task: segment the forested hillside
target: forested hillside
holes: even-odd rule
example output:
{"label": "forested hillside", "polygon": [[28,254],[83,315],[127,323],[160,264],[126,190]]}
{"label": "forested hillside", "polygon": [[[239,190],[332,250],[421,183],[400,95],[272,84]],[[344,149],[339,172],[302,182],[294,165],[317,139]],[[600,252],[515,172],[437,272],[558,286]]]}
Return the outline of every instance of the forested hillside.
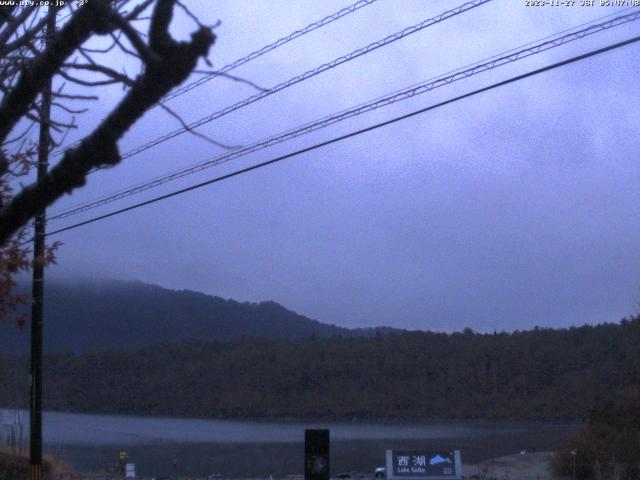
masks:
{"label": "forested hillside", "polygon": [[[45,360],[46,395],[45,408],[58,410],[213,417],[438,418],[580,418],[585,416],[595,401],[640,385],[640,317],[619,323],[566,329],[540,329],[514,333],[476,334],[469,330],[451,335],[425,332],[411,332],[366,338],[271,341],[248,340],[231,343],[190,342],[116,351],[100,351],[81,355],[69,354],[48,355]],[[5,356],[0,359],[0,405],[27,405],[27,359]]]}
{"label": "forested hillside", "polygon": [[[106,280],[95,280],[88,282],[74,282],[70,283],[48,282],[45,292],[45,350],[51,352],[85,352],[95,349],[137,347],[170,341],[182,341],[191,339],[225,341],[249,337],[280,339],[299,339],[313,336],[318,337],[370,335],[373,330],[354,330],[318,322],[289,310],[275,302],[245,303],[185,290],[177,291],[139,282]],[[0,353],[25,353],[29,351],[29,327],[20,331],[12,325],[0,322]]]}

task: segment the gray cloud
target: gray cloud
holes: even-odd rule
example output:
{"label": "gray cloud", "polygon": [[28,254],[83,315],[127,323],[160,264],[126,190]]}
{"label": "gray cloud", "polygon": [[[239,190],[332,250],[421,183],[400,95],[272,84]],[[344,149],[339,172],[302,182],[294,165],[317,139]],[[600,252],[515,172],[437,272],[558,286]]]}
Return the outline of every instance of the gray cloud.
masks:
{"label": "gray cloud", "polygon": [[[637,120],[637,49],[630,47],[479,96],[386,128],[220,184],[61,235],[60,266],[50,271],[52,276],[96,276],[139,279],[175,288],[189,288],[240,300],[272,299],[313,318],[346,326],[385,325],[450,331],[468,326],[481,330],[528,328],[537,325],[558,326],[616,320],[634,311],[639,286],[638,257],[640,207]],[[520,1],[497,1],[334,70],[202,128],[204,132],[229,143],[247,143],[602,15],[614,12],[603,8],[526,9]],[[453,6],[458,2],[382,1],[242,68],[238,73],[266,87]],[[194,2],[205,20],[223,19],[212,58],[218,66],[345,5],[341,2],[229,2],[220,4]],[[363,126],[632,35],[638,26],[632,24],[406,102],[158,189],[161,193]],[[86,190],[57,205],[57,209],[185,166],[221,152],[193,137],[183,135],[92,179]],[[179,98],[173,105],[190,121],[253,93],[249,87],[220,79]],[[157,111],[150,112],[125,141],[122,151],[176,127],[174,120]],[[190,30],[179,18],[178,35]]]}

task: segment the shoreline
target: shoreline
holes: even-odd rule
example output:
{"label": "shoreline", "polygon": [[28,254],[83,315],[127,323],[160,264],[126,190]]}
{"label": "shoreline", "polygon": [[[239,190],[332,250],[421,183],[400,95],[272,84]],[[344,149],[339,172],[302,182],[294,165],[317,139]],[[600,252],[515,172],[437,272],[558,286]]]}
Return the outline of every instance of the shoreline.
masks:
{"label": "shoreline", "polygon": [[[71,463],[77,471],[101,471],[117,462],[119,449],[124,448],[141,476],[157,478],[173,471],[185,477],[203,477],[216,472],[227,478],[257,478],[270,474],[279,479],[304,472],[304,442],[296,442],[212,443],[174,443],[112,446],[62,446],[55,452]],[[570,431],[561,432],[541,429],[525,432],[509,432],[490,436],[437,439],[367,440],[344,440],[331,442],[331,471],[336,473],[348,471],[373,472],[375,468],[385,465],[385,453],[387,449],[408,450],[436,450],[461,449],[463,464],[479,466],[485,462],[511,456],[518,459],[531,458],[541,453],[559,450]],[[522,457],[517,456],[522,449],[531,452]]]}
{"label": "shoreline", "polygon": [[[83,416],[96,416],[134,418],[162,420],[183,420],[233,422],[265,424],[273,423],[284,424],[297,424],[304,423],[315,424],[320,423],[343,424],[347,425],[354,424],[364,425],[371,424],[392,426],[397,425],[403,426],[408,424],[421,425],[427,425],[437,423],[445,424],[466,423],[488,424],[493,423],[500,423],[507,424],[511,422],[521,424],[570,425],[581,426],[587,424],[583,417],[460,417],[359,417],[355,416],[343,417],[314,416],[306,417],[276,417],[220,416],[193,416],[162,414],[146,414],[142,412],[85,411],[81,410],[65,410],[45,409],[42,414],[65,414]],[[0,406],[0,410],[20,410],[23,415],[29,413],[27,407],[10,407]]]}

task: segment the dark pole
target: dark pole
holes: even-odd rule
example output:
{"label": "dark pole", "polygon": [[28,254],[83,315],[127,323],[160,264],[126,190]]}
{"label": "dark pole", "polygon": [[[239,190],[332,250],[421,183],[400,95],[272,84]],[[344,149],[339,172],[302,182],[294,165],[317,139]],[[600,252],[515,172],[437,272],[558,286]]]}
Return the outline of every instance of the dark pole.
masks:
{"label": "dark pole", "polygon": [[[35,216],[33,258],[32,304],[31,321],[31,352],[30,375],[30,454],[31,480],[42,480],[43,476],[42,465],[42,397],[43,313],[45,237],[45,219],[46,213],[44,209]],[[49,128],[52,91],[52,82],[50,78],[42,92],[38,154],[38,161],[37,177],[40,181],[47,174],[49,147]],[[49,6],[46,38],[47,44],[55,31],[55,8]]]}
{"label": "dark pole", "polygon": [[330,476],[330,431],[327,429],[305,429],[305,480],[329,480]]}

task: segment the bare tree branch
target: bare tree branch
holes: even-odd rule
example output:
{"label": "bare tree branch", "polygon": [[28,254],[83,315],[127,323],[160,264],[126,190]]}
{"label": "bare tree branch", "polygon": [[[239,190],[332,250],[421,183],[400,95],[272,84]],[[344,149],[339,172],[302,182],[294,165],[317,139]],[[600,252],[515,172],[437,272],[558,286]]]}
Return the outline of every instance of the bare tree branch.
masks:
{"label": "bare tree branch", "polygon": [[226,72],[216,71],[197,70],[192,73],[197,73],[205,75],[216,76],[220,76],[236,82],[243,83],[254,88],[259,91],[264,92],[268,91],[268,89],[260,86],[253,82],[244,78],[230,74]]}
{"label": "bare tree branch", "polygon": [[121,30],[136,50],[139,57],[143,59],[146,62],[151,61],[152,52],[151,52],[138,33],[128,22],[118,15],[114,15],[114,22]]}
{"label": "bare tree branch", "polygon": [[145,1],[135,7],[131,12],[126,15],[125,19],[128,21],[132,21],[138,19],[139,15],[143,12],[152,4],[154,0],[145,0]]}
{"label": "bare tree branch", "polygon": [[168,113],[179,121],[182,127],[187,131],[193,135],[204,140],[213,145],[229,150],[238,149],[243,147],[239,145],[228,145],[215,140],[202,133],[198,132],[187,124],[178,114],[165,104],[161,103],[160,102],[159,106]]}
{"label": "bare tree branch", "polygon": [[0,46],[4,46],[9,39],[17,32],[19,28],[35,10],[35,6],[31,5],[23,8],[23,9],[17,16],[8,18],[6,27],[0,34]]}
{"label": "bare tree branch", "polygon": [[88,108],[78,109],[72,109],[65,105],[58,102],[52,102],[52,107],[56,107],[61,109],[68,113],[73,114],[80,114],[85,113],[89,110]]}
{"label": "bare tree branch", "polygon": [[112,79],[106,80],[102,80],[90,81],[77,78],[68,73],[63,70],[58,72],[62,77],[71,82],[80,85],[90,87],[102,86],[111,85],[119,82],[119,80]]}
{"label": "bare tree branch", "polygon": [[2,28],[6,22],[13,18],[13,11],[17,5],[18,4],[10,4],[0,9],[0,28]]}
{"label": "bare tree branch", "polygon": [[[175,0],[157,0],[152,17],[149,34],[149,47],[153,54],[146,63],[144,71],[135,81],[123,99],[98,127],[75,148],[66,151],[62,159],[44,178],[26,187],[0,210],[0,246],[4,243],[33,217],[36,213],[62,196],[83,185],[87,175],[92,169],[115,165],[121,161],[117,142],[139,118],[173,88],[185,80],[195,68],[199,59],[206,56],[216,37],[209,28],[201,28],[193,33],[189,42],[178,42],[172,39],[168,31],[172,15]],[[92,5],[91,9],[82,7],[62,31],[52,40],[62,52],[51,52],[49,48],[43,54],[49,62],[40,58],[35,61],[31,73],[24,72],[19,84],[28,101],[12,97],[15,89],[5,98],[0,106],[0,139],[4,139],[19,117],[24,115],[38,91],[38,80],[34,79],[33,71],[40,71],[45,78],[56,73],[71,54],[93,31],[97,33],[109,33],[112,24],[102,16],[102,24],[97,24],[95,5],[106,7],[105,0],[92,0],[87,6]],[[81,15],[92,27],[79,24],[78,19]],[[21,115],[12,113],[9,105],[19,108]],[[113,19],[110,10],[106,18]],[[73,39],[68,38],[74,28]]]}
{"label": "bare tree branch", "polygon": [[44,16],[38,23],[38,24],[28,30],[15,40],[13,42],[7,43],[0,49],[0,55],[4,56],[21,47],[32,41],[37,34],[42,31],[46,25],[47,21],[47,16]]}
{"label": "bare tree branch", "polygon": [[28,66],[23,69],[19,81],[9,94],[5,96],[0,104],[0,143],[4,140],[20,118],[25,114],[28,108],[42,89],[46,81],[54,76],[60,69],[65,60],[83,43],[87,40],[92,33],[103,34],[108,33],[111,28],[108,20],[111,16],[111,9],[108,0],[93,0],[79,10],[61,31],[57,33],[51,41],[51,45]]}
{"label": "bare tree branch", "polygon": [[[107,53],[113,50],[113,48],[117,45],[115,41],[108,46],[103,49],[97,48],[79,47],[78,51],[81,51],[89,53],[103,53],[101,54]],[[111,36],[113,36],[113,33],[110,33]]]}
{"label": "bare tree branch", "polygon": [[53,97],[56,98],[61,98],[65,99],[82,101],[89,100],[98,100],[99,98],[98,96],[94,95],[87,95],[73,94],[53,93]]}
{"label": "bare tree branch", "polygon": [[124,52],[137,58],[142,59],[142,58],[139,54],[132,50],[131,50],[124,45],[120,40],[120,36],[112,33],[110,35],[113,40],[115,45],[116,45]]}
{"label": "bare tree branch", "polygon": [[170,48],[173,42],[169,33],[169,27],[173,14],[173,8],[176,0],[158,0],[155,6],[149,30],[149,45],[151,49],[157,52],[161,52],[165,47]]}
{"label": "bare tree branch", "polygon": [[200,21],[197,16],[192,13],[190,9],[179,0],[176,0],[179,7],[200,27],[206,27]]}

